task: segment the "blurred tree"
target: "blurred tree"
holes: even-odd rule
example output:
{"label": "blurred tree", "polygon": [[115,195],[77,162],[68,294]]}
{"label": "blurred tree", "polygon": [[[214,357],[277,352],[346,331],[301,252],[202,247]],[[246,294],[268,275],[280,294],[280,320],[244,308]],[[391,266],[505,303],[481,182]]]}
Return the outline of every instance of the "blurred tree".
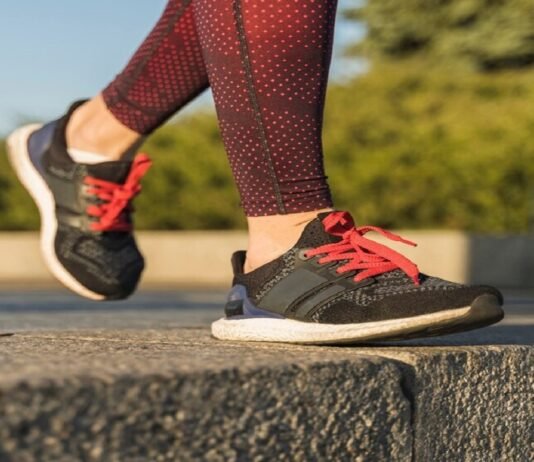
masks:
{"label": "blurred tree", "polygon": [[145,229],[229,229],[243,227],[245,222],[240,208],[239,199],[219,133],[217,121],[213,113],[200,113],[176,123],[164,126],[147,142],[143,149],[150,153],[154,161],[153,167],[143,182],[145,191],[136,202],[139,212],[137,216],[139,226]]}
{"label": "blurred tree", "polygon": [[373,223],[390,228],[445,228],[487,232],[527,232],[534,172],[534,80],[531,72],[504,71],[497,74],[464,73],[458,69],[443,73],[441,68],[429,66],[424,60],[413,59],[398,63],[376,63],[370,72],[346,86],[332,87],[329,97],[325,134],[327,171],[338,207],[354,210],[360,223]]}
{"label": "blurred tree", "polygon": [[418,56],[430,57],[454,65],[462,64],[481,70],[493,70],[534,66],[534,0],[367,0],[364,4],[348,10],[346,14],[350,18],[365,22],[368,28],[368,34],[366,40],[350,49],[351,53],[363,54],[373,58],[395,59]]}

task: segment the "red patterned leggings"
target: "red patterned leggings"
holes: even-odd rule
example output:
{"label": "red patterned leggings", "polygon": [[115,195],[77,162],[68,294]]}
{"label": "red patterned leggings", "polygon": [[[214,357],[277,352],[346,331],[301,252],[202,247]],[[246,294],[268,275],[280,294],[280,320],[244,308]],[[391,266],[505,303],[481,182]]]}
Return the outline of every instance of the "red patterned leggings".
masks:
{"label": "red patterned leggings", "polygon": [[124,70],[103,92],[107,106],[120,122],[142,135],[150,133],[210,85],[213,90],[221,132],[246,215],[253,216],[294,213],[330,207],[332,202],[323,167],[322,130],[325,95],[331,58],[337,0],[170,0],[161,18]]}

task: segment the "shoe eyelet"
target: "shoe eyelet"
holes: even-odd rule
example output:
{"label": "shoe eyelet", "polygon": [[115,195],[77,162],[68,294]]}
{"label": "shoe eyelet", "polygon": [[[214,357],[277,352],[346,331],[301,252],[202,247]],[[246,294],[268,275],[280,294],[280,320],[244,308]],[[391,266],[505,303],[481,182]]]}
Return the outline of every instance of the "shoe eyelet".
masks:
{"label": "shoe eyelet", "polygon": [[298,252],[297,256],[300,260],[305,261],[307,261],[313,258],[312,256],[308,256],[307,253],[310,249],[300,249]]}

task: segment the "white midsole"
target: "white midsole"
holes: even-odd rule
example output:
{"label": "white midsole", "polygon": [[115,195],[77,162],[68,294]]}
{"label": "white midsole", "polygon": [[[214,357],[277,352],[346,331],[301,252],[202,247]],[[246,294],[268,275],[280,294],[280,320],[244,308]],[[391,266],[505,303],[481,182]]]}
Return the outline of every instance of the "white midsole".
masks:
{"label": "white midsole", "polygon": [[51,273],[62,283],[67,287],[83,297],[95,300],[102,300],[106,297],[88,289],[81,284],[65,269],[56,256],[54,244],[57,230],[57,223],[54,198],[46,183],[31,161],[27,147],[28,139],[33,132],[41,128],[39,123],[22,127],[9,136],[7,141],[8,151],[8,158],[20,181],[30,194],[39,209],[41,220],[41,249],[44,260]]}
{"label": "white midsole", "polygon": [[466,316],[472,307],[463,307],[430,314],[384,321],[348,324],[325,324],[299,321],[288,319],[264,318],[244,318],[232,319],[222,318],[212,324],[212,333],[214,337],[223,340],[299,343],[310,343],[317,344],[334,342],[339,343],[348,343],[370,339],[392,337],[396,335],[441,324],[442,323]]}

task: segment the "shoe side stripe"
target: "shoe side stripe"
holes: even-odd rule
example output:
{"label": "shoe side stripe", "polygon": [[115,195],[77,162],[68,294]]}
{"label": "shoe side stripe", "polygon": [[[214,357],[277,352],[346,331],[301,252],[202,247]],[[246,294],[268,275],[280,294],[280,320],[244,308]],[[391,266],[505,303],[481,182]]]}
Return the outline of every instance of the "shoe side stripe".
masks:
{"label": "shoe side stripe", "polygon": [[297,319],[305,319],[310,311],[314,310],[316,307],[332,297],[348,289],[346,287],[341,285],[332,285],[307,299],[303,302],[299,304],[294,317]]}
{"label": "shoe side stripe", "polygon": [[46,174],[45,179],[54,197],[57,208],[63,208],[73,213],[83,213],[78,192],[79,184],[74,180],[67,180],[53,176],[54,175]]}
{"label": "shoe side stripe", "polygon": [[294,302],[308,292],[318,288],[316,287],[329,280],[328,279],[313,272],[303,268],[295,271],[282,280],[269,291],[262,299],[259,303],[257,307],[267,310],[278,313],[283,315]]}

